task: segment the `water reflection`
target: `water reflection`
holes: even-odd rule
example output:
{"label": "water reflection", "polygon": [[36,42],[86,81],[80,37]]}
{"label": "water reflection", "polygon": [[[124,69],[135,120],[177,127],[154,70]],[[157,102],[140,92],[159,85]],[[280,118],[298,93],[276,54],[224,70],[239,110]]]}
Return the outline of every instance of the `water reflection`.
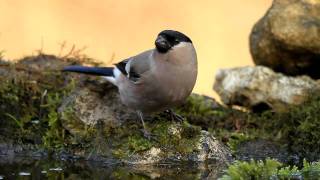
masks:
{"label": "water reflection", "polygon": [[220,176],[224,167],[219,164],[214,164],[210,163],[210,165],[206,164],[202,165],[186,164],[181,165],[165,164],[154,166],[134,166],[112,165],[108,163],[79,160],[75,161],[60,161],[45,159],[38,160],[27,158],[16,158],[10,162],[6,162],[0,157],[0,179],[215,179]]}

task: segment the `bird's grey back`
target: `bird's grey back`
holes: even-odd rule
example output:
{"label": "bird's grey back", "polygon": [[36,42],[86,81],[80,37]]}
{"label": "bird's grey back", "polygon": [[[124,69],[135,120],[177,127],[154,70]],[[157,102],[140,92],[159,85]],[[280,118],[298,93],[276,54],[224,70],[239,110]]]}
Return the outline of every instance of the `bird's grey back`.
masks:
{"label": "bird's grey back", "polygon": [[145,73],[145,72],[150,70],[150,65],[151,59],[149,58],[152,58],[152,54],[153,50],[152,49],[147,51],[146,51],[130,58],[128,59],[129,61],[129,67],[130,71],[135,71],[136,73],[141,75],[141,74]]}

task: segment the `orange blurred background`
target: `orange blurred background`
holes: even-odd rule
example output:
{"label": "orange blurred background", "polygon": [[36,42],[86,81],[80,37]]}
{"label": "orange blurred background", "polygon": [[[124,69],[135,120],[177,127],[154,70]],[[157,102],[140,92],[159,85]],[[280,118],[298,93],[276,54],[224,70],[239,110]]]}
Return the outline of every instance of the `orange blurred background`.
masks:
{"label": "orange blurred background", "polygon": [[223,1],[211,0],[202,0],[198,1],[184,0],[86,0],[0,0],[0,51],[3,50],[5,58],[16,59],[26,55],[30,55],[41,48],[45,53],[59,54],[61,43],[66,42],[69,48],[74,44],[79,48],[87,47],[84,53],[98,60],[108,62],[113,55],[116,62],[147,49],[153,48],[156,35],[163,29],[174,29],[185,33],[192,39],[197,50],[199,63],[199,75],[194,92],[215,96],[212,88],[215,72],[219,68],[252,65],[248,44],[248,37],[252,27],[257,20],[262,17],[271,4],[272,0],[227,0]]}

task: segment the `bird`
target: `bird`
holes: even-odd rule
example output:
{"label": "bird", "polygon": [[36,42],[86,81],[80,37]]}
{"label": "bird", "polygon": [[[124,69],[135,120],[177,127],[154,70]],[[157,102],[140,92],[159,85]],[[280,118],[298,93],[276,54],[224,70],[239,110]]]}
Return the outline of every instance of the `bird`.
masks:
{"label": "bird", "polygon": [[198,69],[197,56],[195,48],[190,38],[186,35],[178,31],[172,30],[163,30],[157,35],[154,48],[143,52],[139,54],[126,59],[117,63],[112,67],[93,67],[73,65],[64,67],[61,71],[81,73],[92,75],[102,76],[117,87],[120,95],[121,102],[128,107],[136,111],[142,123],[145,137],[150,137],[150,132],[147,131],[143,116],[145,114],[149,114],[157,112],[166,111],[170,113],[174,117],[179,117],[170,109],[176,106],[181,105],[191,93],[195,85],[197,77]]}

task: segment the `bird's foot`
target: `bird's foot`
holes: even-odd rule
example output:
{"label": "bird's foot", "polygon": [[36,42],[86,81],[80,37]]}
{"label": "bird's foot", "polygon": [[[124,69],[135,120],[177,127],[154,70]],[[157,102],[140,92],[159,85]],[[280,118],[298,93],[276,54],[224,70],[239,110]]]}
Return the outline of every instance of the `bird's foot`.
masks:
{"label": "bird's foot", "polygon": [[184,117],[180,115],[175,113],[175,112],[172,111],[174,110],[166,110],[165,112],[168,114],[172,121],[175,121],[182,122],[186,119]]}
{"label": "bird's foot", "polygon": [[146,125],[143,119],[143,115],[141,111],[137,111],[138,116],[139,115],[141,122],[143,126],[143,129],[140,130],[143,132],[144,137],[148,139],[148,140],[152,140],[156,141],[158,140],[154,137],[156,136],[154,135],[146,129]]}
{"label": "bird's foot", "polygon": [[150,141],[151,140],[157,141],[156,137],[157,136],[153,134],[149,131],[145,129],[141,129],[141,133],[142,132],[144,137]]}

